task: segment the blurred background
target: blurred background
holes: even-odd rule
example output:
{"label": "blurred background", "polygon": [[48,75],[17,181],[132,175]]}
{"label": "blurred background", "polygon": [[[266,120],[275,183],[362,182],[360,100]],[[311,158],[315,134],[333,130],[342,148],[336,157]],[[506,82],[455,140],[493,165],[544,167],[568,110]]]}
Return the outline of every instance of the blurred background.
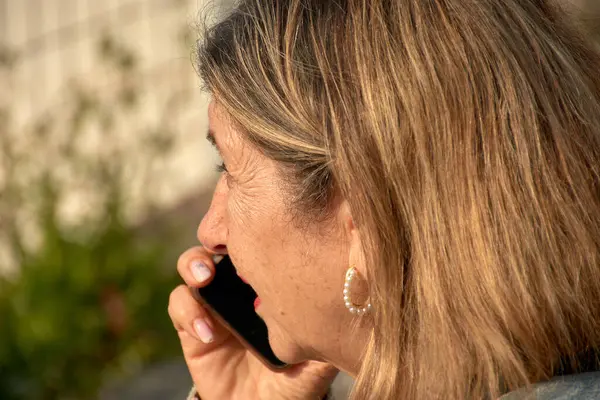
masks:
{"label": "blurred background", "polygon": [[[166,311],[170,291],[180,282],[174,270],[178,254],[196,243],[195,230],[207,208],[216,176],[217,157],[205,140],[207,95],[202,92],[192,61],[201,23],[217,19],[231,6],[230,1],[178,0],[0,0],[0,399],[184,399],[191,381],[180,356],[179,343]],[[600,0],[568,0],[573,14],[592,35],[600,8]]]}
{"label": "blurred background", "polygon": [[219,16],[227,2],[208,3],[197,0],[0,0],[0,399],[82,399],[185,398],[191,381],[181,361],[178,340],[166,311],[170,291],[180,282],[175,272],[176,257],[188,247],[197,243],[194,232],[209,203],[218,158],[205,140],[207,95],[202,93],[193,64],[194,44],[198,37],[198,24]]}

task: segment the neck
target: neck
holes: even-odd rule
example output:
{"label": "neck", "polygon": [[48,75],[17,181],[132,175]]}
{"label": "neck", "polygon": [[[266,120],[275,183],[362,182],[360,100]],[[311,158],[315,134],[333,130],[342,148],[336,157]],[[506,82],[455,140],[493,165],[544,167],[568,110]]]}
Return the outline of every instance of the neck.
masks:
{"label": "neck", "polygon": [[341,329],[338,335],[331,336],[338,339],[334,341],[335,344],[329,347],[323,354],[323,359],[333,365],[340,370],[355,378],[359,372],[364,353],[368,344],[370,335],[370,329],[362,326],[353,326],[355,327]]}

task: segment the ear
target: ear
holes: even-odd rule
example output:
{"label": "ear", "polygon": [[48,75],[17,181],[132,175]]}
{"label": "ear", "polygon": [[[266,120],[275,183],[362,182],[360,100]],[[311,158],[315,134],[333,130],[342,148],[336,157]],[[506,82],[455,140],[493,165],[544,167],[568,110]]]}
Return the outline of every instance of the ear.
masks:
{"label": "ear", "polygon": [[366,264],[361,239],[360,232],[354,221],[349,204],[345,199],[340,206],[340,216],[344,229],[345,234],[347,238],[347,243],[349,244],[348,251],[348,268],[352,266],[356,268],[362,277],[366,277]]}

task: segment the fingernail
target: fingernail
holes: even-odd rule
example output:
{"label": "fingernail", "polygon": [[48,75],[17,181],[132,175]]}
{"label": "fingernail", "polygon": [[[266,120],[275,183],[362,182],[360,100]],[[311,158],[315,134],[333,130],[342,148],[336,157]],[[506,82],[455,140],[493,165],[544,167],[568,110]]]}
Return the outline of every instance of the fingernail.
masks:
{"label": "fingernail", "polygon": [[201,319],[196,319],[194,322],[194,328],[197,334],[201,341],[207,344],[213,342],[213,334],[211,329],[205,320]]}
{"label": "fingernail", "polygon": [[211,272],[209,268],[203,263],[199,261],[194,261],[191,266],[191,270],[194,277],[200,284],[209,278],[210,278],[211,274]]}

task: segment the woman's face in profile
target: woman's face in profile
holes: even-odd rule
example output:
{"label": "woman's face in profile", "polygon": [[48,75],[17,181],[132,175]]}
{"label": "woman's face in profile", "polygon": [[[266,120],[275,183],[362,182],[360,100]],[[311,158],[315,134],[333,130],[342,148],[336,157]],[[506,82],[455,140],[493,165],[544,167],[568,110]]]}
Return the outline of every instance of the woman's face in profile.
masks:
{"label": "woman's face in profile", "polygon": [[294,363],[310,358],[318,358],[325,353],[342,352],[343,344],[340,339],[348,325],[350,316],[344,306],[342,294],[345,272],[349,265],[349,239],[345,229],[343,212],[335,213],[325,222],[314,222],[290,209],[291,204],[286,182],[274,161],[266,157],[244,139],[230,124],[218,105],[209,105],[209,128],[226,168],[219,179],[210,208],[199,226],[198,238],[203,245],[214,252],[229,254],[239,274],[254,288],[261,300],[257,310],[268,326],[271,345],[278,356],[285,362]]}

